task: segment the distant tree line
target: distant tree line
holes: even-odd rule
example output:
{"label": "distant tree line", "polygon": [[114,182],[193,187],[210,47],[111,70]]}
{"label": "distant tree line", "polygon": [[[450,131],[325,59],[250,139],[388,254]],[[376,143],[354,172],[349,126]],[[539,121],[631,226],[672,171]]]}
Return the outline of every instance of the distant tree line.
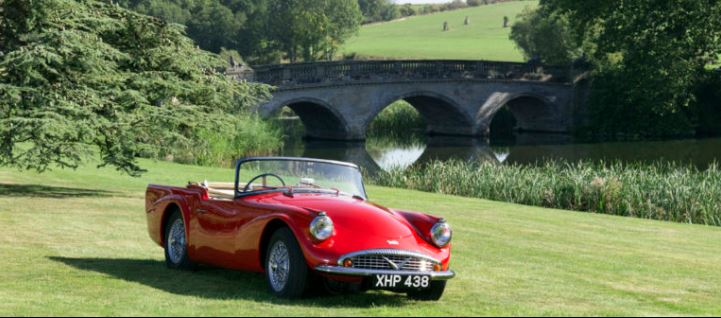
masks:
{"label": "distant tree line", "polygon": [[292,62],[317,60],[332,57],[346,39],[358,31],[363,17],[357,0],[160,0],[119,0],[121,5],[141,13],[161,18],[170,22],[185,25],[187,33],[202,49],[218,53],[224,49],[238,52],[246,61],[254,64],[277,63],[285,59]]}
{"label": "distant tree line", "polygon": [[680,0],[676,1],[658,0],[600,0],[588,1],[566,0],[543,0],[537,9],[528,10],[521,14],[512,28],[511,37],[529,59],[550,64],[572,64],[577,67],[592,66],[590,109],[592,120],[587,130],[592,135],[643,137],[689,135],[701,133],[721,133],[721,73],[710,70],[710,65],[717,64],[721,45],[721,1]]}

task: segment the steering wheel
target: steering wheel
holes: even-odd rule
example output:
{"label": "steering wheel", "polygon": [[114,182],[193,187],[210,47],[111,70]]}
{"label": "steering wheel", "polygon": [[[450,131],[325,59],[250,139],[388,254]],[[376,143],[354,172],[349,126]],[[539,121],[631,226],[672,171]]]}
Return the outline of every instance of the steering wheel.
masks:
{"label": "steering wheel", "polygon": [[[264,173],[253,178],[247,183],[243,190],[243,192],[247,192],[250,188],[252,186],[253,182],[260,178],[264,178],[269,176],[273,177],[277,179],[281,182],[282,186],[286,186],[286,184],[283,179],[279,176],[275,174],[271,173]],[[263,186],[266,186],[264,182]]]}

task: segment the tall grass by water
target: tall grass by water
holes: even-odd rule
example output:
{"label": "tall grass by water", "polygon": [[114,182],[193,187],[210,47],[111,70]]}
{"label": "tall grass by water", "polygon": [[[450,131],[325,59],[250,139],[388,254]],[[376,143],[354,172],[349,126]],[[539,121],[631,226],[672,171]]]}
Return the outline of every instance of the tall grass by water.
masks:
{"label": "tall grass by water", "polygon": [[695,167],[672,163],[636,164],[579,162],[575,163],[552,161],[534,165],[501,165],[489,163],[472,163],[456,161],[444,162],[436,161],[402,170],[383,172],[374,177],[374,182],[379,185],[404,188],[537,206],[681,222],[721,226],[721,171],[716,164],[704,170]]}
{"label": "tall grass by water", "polygon": [[247,118],[240,118],[231,125],[205,128],[198,133],[197,140],[180,150],[172,160],[178,162],[206,166],[213,166],[228,167],[238,158],[246,156],[272,155],[278,153],[283,146],[282,131],[278,124],[269,121],[265,121],[254,115]]}

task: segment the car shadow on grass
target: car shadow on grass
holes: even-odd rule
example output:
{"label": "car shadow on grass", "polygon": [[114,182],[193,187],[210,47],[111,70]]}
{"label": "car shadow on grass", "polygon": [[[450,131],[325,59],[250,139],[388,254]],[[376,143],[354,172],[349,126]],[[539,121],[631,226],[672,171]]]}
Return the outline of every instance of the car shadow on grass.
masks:
{"label": "car shadow on grass", "polygon": [[288,300],[275,297],[268,289],[264,274],[259,274],[206,267],[202,267],[194,271],[181,271],[168,269],[163,261],[143,259],[80,258],[54,257],[47,257],[53,261],[62,263],[80,270],[106,274],[121,280],[138,283],[174,294],[212,299],[230,300],[241,299],[284,305],[315,306],[324,307],[358,307],[363,308],[379,306],[402,306],[410,303],[403,294],[382,293],[373,291],[369,292],[338,295],[332,295],[320,291],[322,286],[312,286],[313,292],[307,297],[297,300]]}
{"label": "car shadow on grass", "polygon": [[91,197],[107,197],[111,196],[115,193],[113,192],[102,190],[75,188],[60,187],[34,184],[0,184],[0,196],[19,197],[26,197],[49,198],[59,199],[66,198]]}

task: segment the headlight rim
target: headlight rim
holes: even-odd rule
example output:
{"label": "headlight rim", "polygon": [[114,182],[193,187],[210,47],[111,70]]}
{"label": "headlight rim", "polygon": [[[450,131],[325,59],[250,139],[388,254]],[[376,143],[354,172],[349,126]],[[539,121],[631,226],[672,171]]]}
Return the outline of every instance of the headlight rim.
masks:
{"label": "headlight rim", "polygon": [[[451,227],[445,219],[440,219],[431,227],[430,232],[430,237],[433,244],[438,247],[442,248],[446,247],[452,242],[453,232]],[[448,239],[444,242],[440,242],[440,238],[437,237],[437,229],[442,226],[447,227],[448,231]]]}
{"label": "headlight rim", "polygon": [[[324,241],[328,239],[334,235],[335,231],[334,224],[332,220],[325,212],[321,212],[312,220],[309,226],[309,231],[314,239],[320,241]],[[319,232],[324,225],[326,228],[325,234]]]}

